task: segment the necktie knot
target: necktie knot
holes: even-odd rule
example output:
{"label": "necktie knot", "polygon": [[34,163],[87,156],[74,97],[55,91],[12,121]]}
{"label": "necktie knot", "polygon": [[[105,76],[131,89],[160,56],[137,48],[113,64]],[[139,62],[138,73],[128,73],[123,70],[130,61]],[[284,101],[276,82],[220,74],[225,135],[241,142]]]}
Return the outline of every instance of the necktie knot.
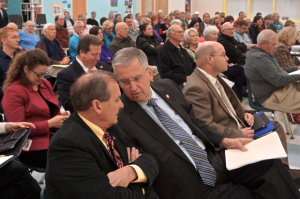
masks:
{"label": "necktie knot", "polygon": [[148,100],[147,105],[154,107],[158,106],[157,105],[154,98],[150,98],[150,100]]}

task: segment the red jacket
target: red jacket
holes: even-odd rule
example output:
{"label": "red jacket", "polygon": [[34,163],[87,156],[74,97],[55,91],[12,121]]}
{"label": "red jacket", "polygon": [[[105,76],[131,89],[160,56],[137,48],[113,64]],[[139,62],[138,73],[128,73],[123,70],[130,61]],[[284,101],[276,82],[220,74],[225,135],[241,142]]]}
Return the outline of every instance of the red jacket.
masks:
{"label": "red jacket", "polygon": [[[33,123],[36,127],[36,129],[31,129],[31,132],[28,138],[32,139],[32,143],[29,151],[43,150],[48,149],[50,135],[50,131],[48,125],[48,121],[50,118],[50,112],[47,104],[40,95],[38,91],[34,91],[31,87],[27,87],[20,85],[20,81],[16,81],[11,85],[7,88],[2,101],[2,104],[6,118],[8,122],[29,122]],[[39,90],[45,99],[52,103],[56,105],[55,110],[52,110],[53,115],[55,116],[60,114],[60,109],[58,101],[54,93],[53,92],[51,84],[47,80],[43,80],[39,86]]]}

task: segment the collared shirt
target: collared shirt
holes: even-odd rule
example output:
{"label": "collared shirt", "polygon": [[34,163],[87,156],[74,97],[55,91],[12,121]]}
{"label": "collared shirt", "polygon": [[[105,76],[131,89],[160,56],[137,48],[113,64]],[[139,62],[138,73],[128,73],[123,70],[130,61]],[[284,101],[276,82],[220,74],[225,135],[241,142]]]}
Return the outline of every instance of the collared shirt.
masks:
{"label": "collared shirt", "polygon": [[[89,68],[84,65],[78,58],[76,55],[76,59],[77,61],[81,66],[85,72],[85,73],[89,73]],[[97,68],[95,66],[90,70],[94,71],[97,71]]]}
{"label": "collared shirt", "polygon": [[138,31],[139,29],[140,21],[139,21],[136,19],[134,19],[134,23],[136,24]]}
{"label": "collared shirt", "polygon": [[211,25],[208,23],[207,25],[204,21],[205,28]]}
{"label": "collared shirt", "polygon": [[[241,33],[239,31],[235,30],[234,31],[234,39],[238,41],[239,42],[243,43],[247,46],[252,45],[252,43],[249,36],[247,35],[249,34],[244,33],[242,36]],[[247,56],[249,51],[247,51],[243,54],[246,58]]]}
{"label": "collared shirt", "polygon": [[68,30],[71,29],[73,29],[73,26],[70,20],[66,20],[66,25]]}
{"label": "collared shirt", "polygon": [[84,32],[85,36],[87,34],[89,34],[89,30],[94,26],[90,25],[87,24],[85,30],[84,28]]}
{"label": "collared shirt", "polygon": [[[89,127],[96,135],[108,151],[109,149],[108,145],[107,147],[106,139],[104,137],[104,131],[99,127],[88,120],[79,114],[78,114],[81,118]],[[139,166],[133,164],[131,165],[127,165],[130,166],[136,171],[138,177],[137,180],[136,180],[130,183],[143,183],[147,182],[147,178],[144,172],[143,171]],[[115,147],[114,149],[117,156],[119,156],[119,154]]]}
{"label": "collared shirt", "polygon": [[[236,117],[235,118],[236,113],[232,113],[228,107],[224,99],[223,99],[221,94],[218,88],[217,81],[217,79],[209,74],[207,73],[203,70],[199,68],[198,68],[209,80],[213,85],[219,94],[223,101],[227,109],[230,113],[230,114],[237,123],[238,128],[241,129],[241,126],[239,122]],[[229,101],[231,101],[228,98],[226,99]],[[225,97],[227,97],[226,94]]]}
{"label": "collared shirt", "polygon": [[275,25],[277,30],[277,34],[279,34],[279,33],[283,28],[284,26],[282,22],[278,21],[277,23],[273,22],[273,19],[271,23]]}
{"label": "collared shirt", "polygon": [[139,35],[139,34],[134,28],[130,27],[129,30],[128,37],[130,37],[135,43],[137,39],[137,38]]}
{"label": "collared shirt", "polygon": [[3,16],[3,12],[1,8],[0,11],[2,18]]}
{"label": "collared shirt", "polygon": [[[185,130],[185,132],[189,134],[193,140],[197,143],[200,148],[205,149],[205,147],[203,143],[199,138],[194,135],[189,127],[184,121],[159,95],[153,91],[152,87],[151,90],[152,93],[151,98],[157,99],[155,101],[160,108],[164,110],[164,112],[170,116],[177,124]],[[167,134],[178,146],[188,158],[195,167],[196,168],[195,162],[194,161],[186,149],[177,137],[168,130],[161,122],[157,117],[154,110],[152,106],[148,106],[146,102],[138,102],[138,103],[149,115]]]}

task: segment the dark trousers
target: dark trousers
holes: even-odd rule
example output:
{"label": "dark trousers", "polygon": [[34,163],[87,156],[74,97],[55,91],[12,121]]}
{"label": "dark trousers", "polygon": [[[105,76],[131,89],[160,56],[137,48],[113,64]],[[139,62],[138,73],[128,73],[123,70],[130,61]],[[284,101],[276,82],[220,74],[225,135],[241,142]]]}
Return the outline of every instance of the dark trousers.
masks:
{"label": "dark trousers", "polygon": [[[252,199],[256,198],[267,199],[271,198],[282,199],[299,199],[300,195],[297,186],[291,176],[287,170],[285,165],[278,158],[273,160],[269,160],[263,161],[245,166],[231,171],[227,171],[226,169],[222,171],[216,170],[217,174],[217,178],[215,187],[211,187],[206,185],[202,189],[204,197],[208,199],[213,198],[228,199],[226,198],[235,199]],[[222,151],[217,153],[221,158],[225,166],[225,153],[223,149]]]}
{"label": "dark trousers", "polygon": [[19,155],[19,160],[23,163],[30,166],[38,167],[42,168],[46,168],[47,162],[47,150],[38,150],[40,151],[36,151],[22,152],[20,156]]}
{"label": "dark trousers", "polygon": [[11,161],[11,162],[4,166],[5,167],[0,168],[0,198],[3,199],[39,199],[40,197],[40,193],[41,189],[39,185],[36,180],[32,177],[28,169],[26,168],[20,163],[13,161]]}
{"label": "dark trousers", "polygon": [[244,67],[239,65],[235,65],[231,67],[228,67],[228,70],[222,73],[227,77],[227,78],[235,83],[233,89],[237,96],[240,101],[242,101],[243,97],[242,99],[243,90],[243,86],[247,86],[246,75],[245,77],[244,71]]}

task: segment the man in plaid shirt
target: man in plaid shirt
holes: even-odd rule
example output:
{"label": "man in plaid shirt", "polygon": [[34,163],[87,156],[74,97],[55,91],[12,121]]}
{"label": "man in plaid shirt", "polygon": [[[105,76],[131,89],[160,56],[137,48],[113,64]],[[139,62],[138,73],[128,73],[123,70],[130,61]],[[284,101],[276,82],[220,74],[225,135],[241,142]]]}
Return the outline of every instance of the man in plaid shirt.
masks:
{"label": "man in plaid shirt", "polygon": [[275,25],[277,30],[277,34],[279,34],[279,32],[283,29],[284,25],[283,23],[279,21],[280,17],[281,16],[277,13],[275,13],[274,15],[273,13],[272,22],[271,23]]}

